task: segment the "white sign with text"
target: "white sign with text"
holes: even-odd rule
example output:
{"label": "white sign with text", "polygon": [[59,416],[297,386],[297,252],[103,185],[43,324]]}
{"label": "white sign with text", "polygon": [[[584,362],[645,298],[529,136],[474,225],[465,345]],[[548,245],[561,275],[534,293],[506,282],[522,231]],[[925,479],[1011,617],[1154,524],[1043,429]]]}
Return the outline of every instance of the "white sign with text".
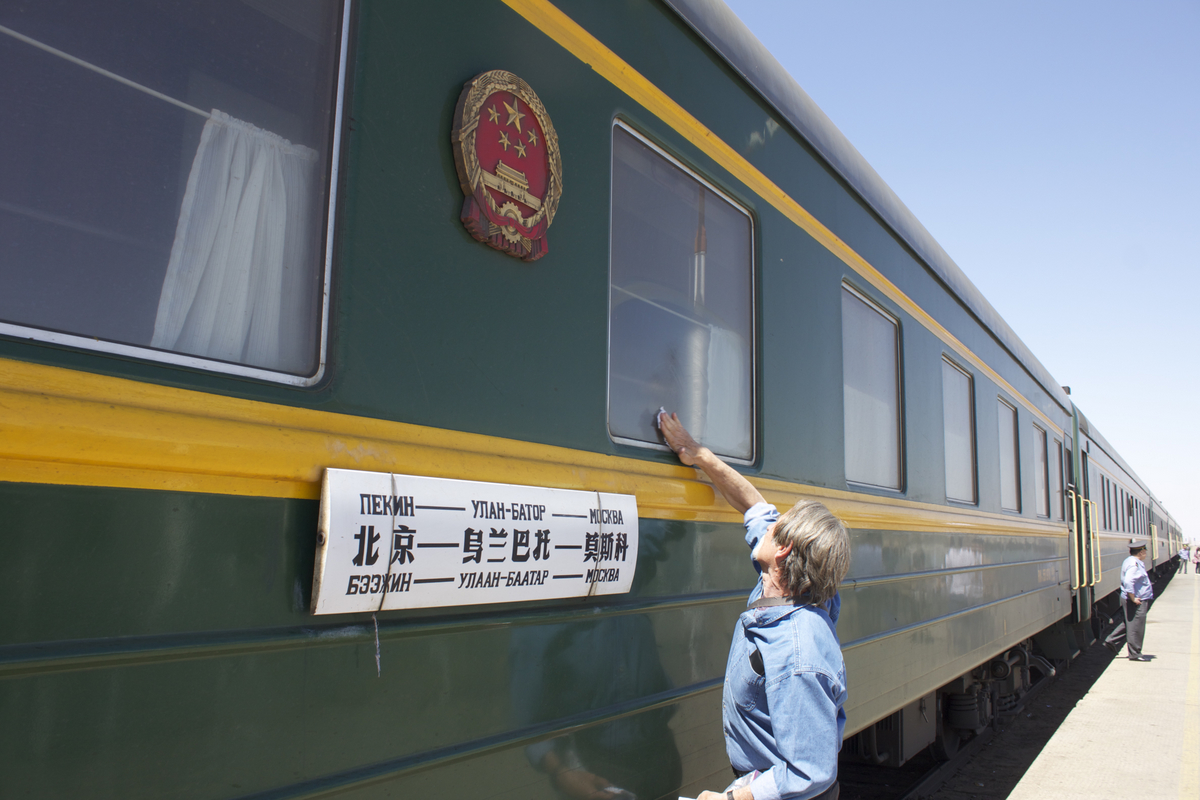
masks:
{"label": "white sign with text", "polygon": [[631,588],[638,552],[638,516],[635,496],[336,469],[327,469],[323,482],[311,612],[317,615],[538,600],[626,593]]}

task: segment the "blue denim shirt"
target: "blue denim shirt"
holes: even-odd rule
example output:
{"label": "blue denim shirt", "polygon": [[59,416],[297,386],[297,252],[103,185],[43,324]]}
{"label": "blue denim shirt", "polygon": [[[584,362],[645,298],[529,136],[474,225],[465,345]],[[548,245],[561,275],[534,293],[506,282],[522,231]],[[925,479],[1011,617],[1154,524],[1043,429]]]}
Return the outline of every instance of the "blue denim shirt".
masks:
{"label": "blue denim shirt", "polygon": [[[756,800],[813,797],[828,788],[837,776],[837,755],[841,747],[845,724],[846,674],[836,630],[841,600],[838,594],[828,607],[781,605],[747,610],[738,617],[726,669],[723,697],[723,721],[727,750],[732,767],[741,773],[757,770],[762,773],[749,785]],[[746,540],[752,551],[779,515],[774,507],[761,502],[745,512]],[[764,676],[756,672],[749,658],[756,648],[762,656]],[[762,577],[750,595],[751,603],[763,596]]]}

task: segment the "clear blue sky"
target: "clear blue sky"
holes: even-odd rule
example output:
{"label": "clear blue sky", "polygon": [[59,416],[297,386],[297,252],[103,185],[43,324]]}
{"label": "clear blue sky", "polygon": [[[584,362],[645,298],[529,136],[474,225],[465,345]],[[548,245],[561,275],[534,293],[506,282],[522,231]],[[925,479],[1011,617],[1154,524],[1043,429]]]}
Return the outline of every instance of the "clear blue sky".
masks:
{"label": "clear blue sky", "polygon": [[1200,231],[1200,2],[1009,2],[1001,3],[768,0],[726,1],[916,215],[1061,384],[1070,385],[1077,404],[1184,527],[1185,537],[1200,538]]}

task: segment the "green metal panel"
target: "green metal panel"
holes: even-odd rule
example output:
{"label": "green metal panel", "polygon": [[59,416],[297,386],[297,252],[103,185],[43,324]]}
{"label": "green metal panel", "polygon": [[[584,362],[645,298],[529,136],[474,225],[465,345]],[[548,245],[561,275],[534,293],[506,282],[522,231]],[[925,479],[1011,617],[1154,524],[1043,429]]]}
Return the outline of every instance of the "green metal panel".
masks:
{"label": "green metal panel", "polygon": [[[361,616],[315,620],[307,614],[317,511],[315,502],[111,489],[1,484],[0,620],[0,795],[123,797],[311,796],[334,786],[360,797],[404,797],[451,788],[458,797],[555,797],[550,778],[535,768],[543,741],[644,796],[722,785],[725,775],[718,696],[732,624],[753,581],[739,525],[642,520],[636,584],[628,598],[379,614],[379,671],[373,621]],[[760,462],[747,472],[844,490],[839,285],[858,279],[844,264],[677,134],[503,4],[478,0],[450,5],[359,4],[327,382],[301,390],[14,341],[0,342],[0,355],[266,401],[664,461],[671,456],[612,444],[606,431],[610,126],[618,115],[735,197],[754,213],[758,262]],[[857,530],[841,628],[851,679],[851,730],[890,712],[1067,613],[1066,576],[1045,571],[1065,558],[1065,539]],[[766,108],[660,4],[638,0],[601,4],[569,0],[560,6],[805,206],[1061,426],[1068,420],[971,316],[786,127],[770,135]],[[452,112],[464,81],[498,67],[528,79],[550,111],[563,151],[565,191],[545,259],[527,265],[475,242],[457,221],[462,199],[448,141]],[[939,340],[895,305],[874,294],[902,322],[907,498],[944,503]],[[975,375],[981,510],[999,510],[994,383]]]}
{"label": "green metal panel", "polygon": [[[644,521],[635,591],[628,598],[479,609],[463,614],[436,610],[381,613],[378,673],[372,621],[359,616],[314,620],[307,613],[315,521],[315,503],[153,492],[0,484],[0,515],[28,534],[13,538],[0,573],[0,604],[11,610],[0,629],[0,748],[12,757],[0,783],[5,795],[231,797],[290,785],[280,796],[303,796],[322,780],[361,788],[365,796],[394,796],[430,769],[468,796],[487,796],[492,791],[467,779],[459,760],[507,764],[495,780],[527,791],[548,781],[531,763],[549,734],[556,748],[585,748],[587,758],[634,787],[673,774],[688,782],[702,778],[700,754],[720,745],[720,727],[712,711],[681,728],[692,704],[711,705],[720,685],[729,634],[753,575],[738,526]],[[859,531],[854,534],[854,563],[840,628],[854,691],[849,709],[852,730],[905,703],[913,690],[929,691],[1062,614],[1062,541],[1040,537],[981,537]],[[642,765],[636,754],[654,754],[655,769]]]}

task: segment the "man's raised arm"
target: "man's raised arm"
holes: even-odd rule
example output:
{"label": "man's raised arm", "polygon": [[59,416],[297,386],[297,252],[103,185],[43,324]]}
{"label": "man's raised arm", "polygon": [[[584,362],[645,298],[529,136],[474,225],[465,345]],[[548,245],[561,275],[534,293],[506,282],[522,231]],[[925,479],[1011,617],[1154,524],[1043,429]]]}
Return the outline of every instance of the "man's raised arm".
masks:
{"label": "man's raised arm", "polygon": [[766,502],[760,492],[743,476],[713,454],[711,450],[697,443],[679,421],[677,414],[660,412],[658,419],[660,429],[667,443],[677,455],[683,464],[700,468],[709,478],[728,503],[741,514],[757,503]]}

